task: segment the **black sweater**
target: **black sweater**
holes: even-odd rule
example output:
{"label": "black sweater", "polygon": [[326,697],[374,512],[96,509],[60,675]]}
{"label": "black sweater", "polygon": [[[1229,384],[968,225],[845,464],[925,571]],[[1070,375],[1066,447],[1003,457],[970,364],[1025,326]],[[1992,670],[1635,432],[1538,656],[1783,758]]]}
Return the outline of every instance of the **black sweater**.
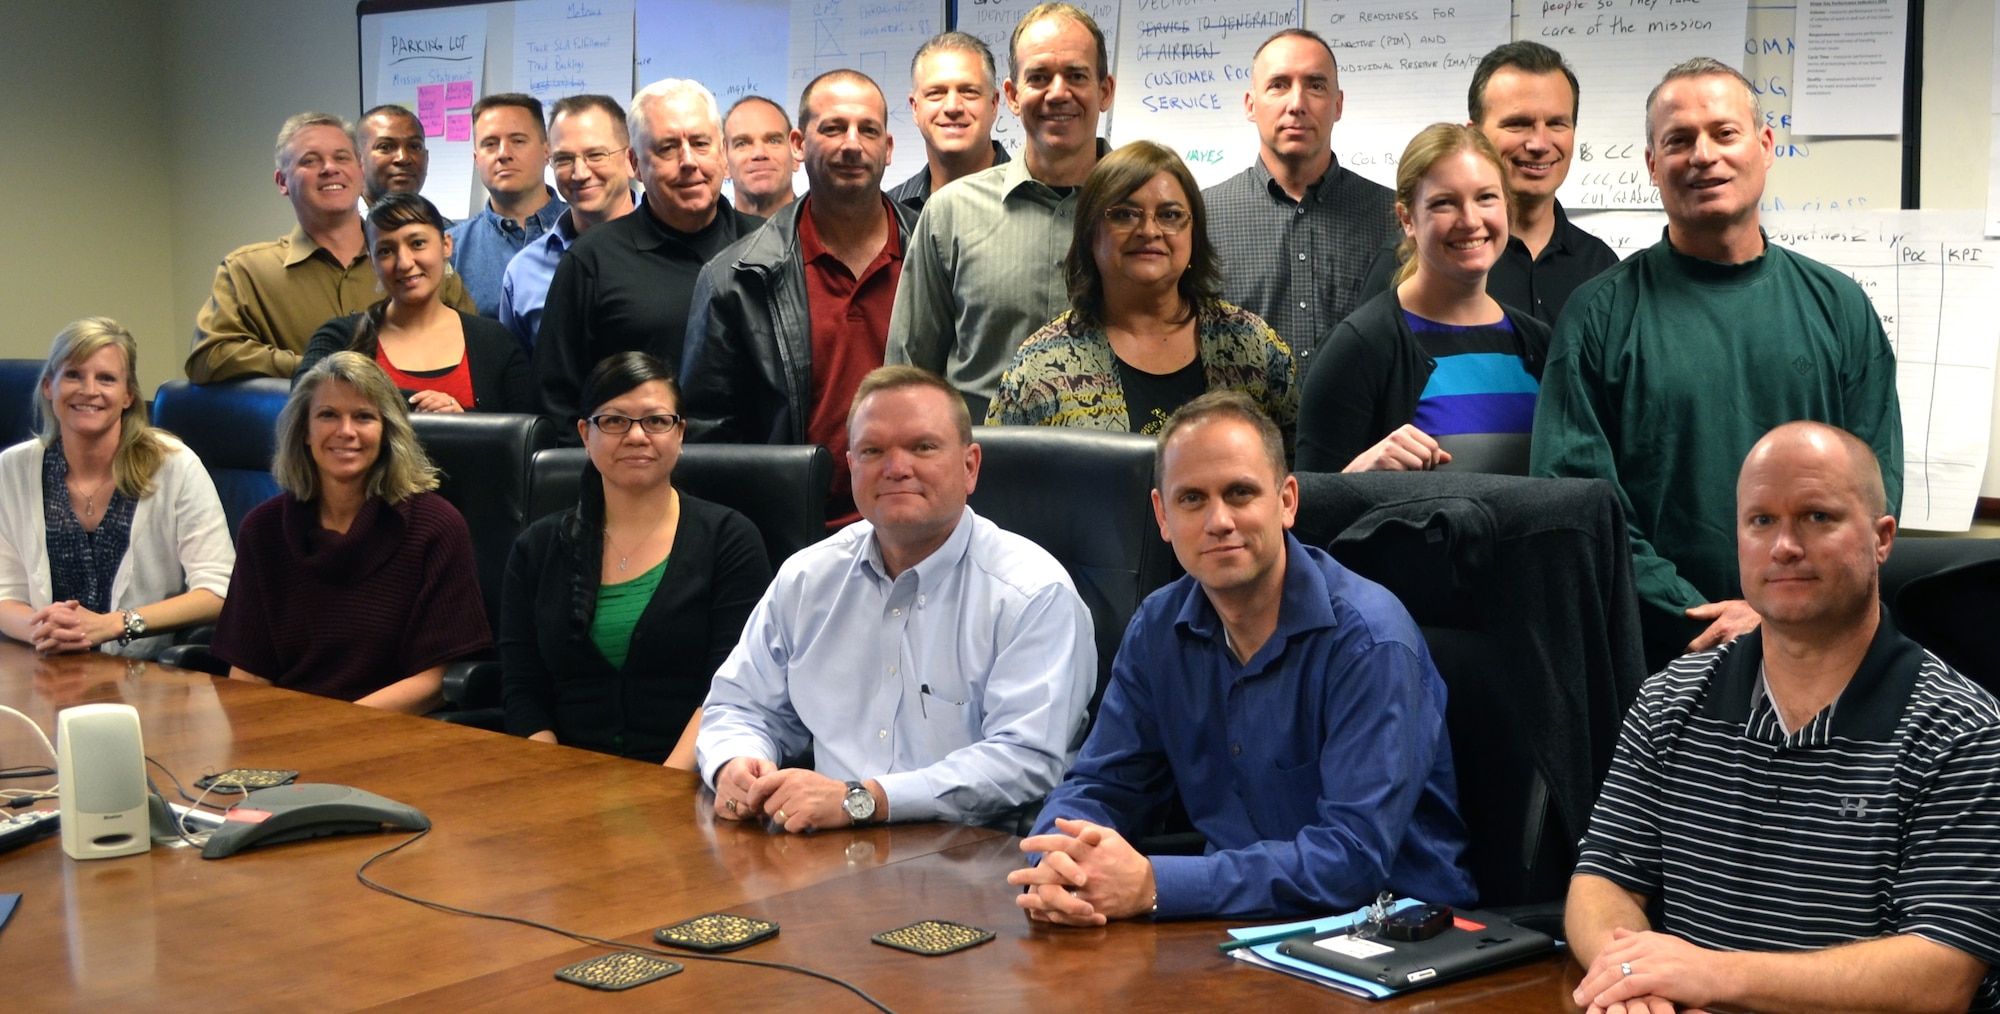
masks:
{"label": "black sweater", "polygon": [[[759,534],[751,522],[733,510],[682,494],[680,519],[665,574],[634,629],[625,666],[615,670],[588,636],[601,575],[601,520],[585,522],[585,515],[601,516],[601,508],[579,507],[541,518],[522,533],[511,555],[505,575],[498,645],[503,667],[502,689],[507,731],[518,736],[551,729],[567,745],[659,763],[672,751],[686,723],[705,700],[713,674],[733,648],[772,574]],[[599,482],[594,471],[586,471],[585,483]]]}
{"label": "black sweater", "polygon": [[[459,311],[474,395],[474,405],[464,406],[467,411],[534,414],[539,409],[528,359],[511,332],[496,321]],[[293,387],[306,372],[330,354],[351,348],[362,312],[329,319],[312,337],[292,379]]]}

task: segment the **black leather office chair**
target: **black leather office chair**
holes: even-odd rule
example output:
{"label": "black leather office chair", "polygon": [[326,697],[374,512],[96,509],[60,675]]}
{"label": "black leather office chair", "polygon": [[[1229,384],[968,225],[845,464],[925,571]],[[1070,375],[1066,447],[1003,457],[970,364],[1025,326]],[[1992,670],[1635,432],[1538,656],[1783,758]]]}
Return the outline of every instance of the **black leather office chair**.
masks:
{"label": "black leather office chair", "polygon": [[2000,696],[2000,584],[2000,540],[1964,538],[1903,538],[1897,540],[1881,573],[1881,592],[1898,629],[1966,676]]}
{"label": "black leather office chair", "polygon": [[485,413],[421,413],[410,416],[416,435],[440,473],[439,494],[452,503],[465,520],[472,539],[488,623],[497,631],[500,595],[506,564],[518,535],[535,518],[529,508],[529,487],[535,454],[555,445],[554,428],[540,415]]}
{"label": "black leather office chair", "polygon": [[215,484],[233,537],[246,513],[280,491],[270,472],[275,450],[277,418],[290,394],[287,379],[257,378],[219,384],[197,385],[177,379],[159,387],[152,407],[152,424],[176,434],[201,460]]}
{"label": "black leather office chair", "polygon": [[0,447],[10,446],[34,436],[35,407],[37,398],[36,383],[45,361],[37,359],[0,359]]}
{"label": "black leather office chair", "polygon": [[1620,724],[1645,676],[1625,523],[1613,489],[1603,481],[1437,473],[1370,473],[1357,475],[1300,474],[1301,505],[1295,532],[1303,542],[1328,548],[1344,565],[1396,593],[1418,623],[1449,694],[1447,722],[1458,780],[1459,804],[1470,835],[1467,863],[1486,907],[1557,901],[1566,891],[1578,841],[1608,767]]}
{"label": "black leather office chair", "polygon": [[1151,506],[1154,439],[1139,435],[1057,427],[991,426],[975,429],[975,439],[982,449],[980,476],[969,503],[976,512],[1002,528],[1031,539],[1064,565],[1092,616],[1098,660],[1098,680],[1089,706],[1093,718],[1109,681],[1111,664],[1131,617],[1146,596],[1182,574],[1169,545],[1161,539]]}
{"label": "black leather office chair", "polygon": [[[674,472],[674,485],[684,493],[728,507],[745,515],[759,530],[774,570],[793,553],[825,538],[825,500],[832,481],[833,463],[829,451],[817,445],[686,444]],[[532,520],[576,505],[578,486],[587,457],[584,449],[564,447],[537,453],[530,482],[529,511]]]}

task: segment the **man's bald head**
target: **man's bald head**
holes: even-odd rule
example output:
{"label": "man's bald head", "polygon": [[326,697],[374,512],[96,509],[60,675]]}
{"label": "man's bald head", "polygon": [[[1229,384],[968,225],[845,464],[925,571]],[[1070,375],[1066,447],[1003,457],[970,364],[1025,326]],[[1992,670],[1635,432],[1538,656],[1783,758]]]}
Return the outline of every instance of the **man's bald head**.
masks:
{"label": "man's bald head", "polygon": [[1823,646],[1871,632],[1878,607],[1879,569],[1893,546],[1896,522],[1888,513],[1884,483],[1877,460],[1867,444],[1841,429],[1815,422],[1793,422],[1776,428],[1759,440],[1746,458],[1737,483],[1737,553],[1743,597],[1762,619],[1768,634],[1797,643]]}
{"label": "man's bald head", "polygon": [[1864,441],[1843,429],[1815,421],[1795,421],[1775,427],[1754,445],[1739,474],[1739,498],[1743,488],[1743,479],[1760,460],[1767,461],[1782,450],[1807,450],[1820,455],[1840,454],[1844,457],[1850,480],[1862,503],[1874,517],[1889,514],[1887,494],[1879,463],[1871,447]]}

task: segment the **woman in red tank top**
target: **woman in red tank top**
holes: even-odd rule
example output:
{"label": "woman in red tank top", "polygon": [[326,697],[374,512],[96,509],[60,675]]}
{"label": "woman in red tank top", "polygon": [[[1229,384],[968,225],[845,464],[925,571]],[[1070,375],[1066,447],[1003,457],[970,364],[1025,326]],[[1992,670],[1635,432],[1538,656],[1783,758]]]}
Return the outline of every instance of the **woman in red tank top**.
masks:
{"label": "woman in red tank top", "polygon": [[429,201],[415,194],[389,194],[368,212],[369,250],[385,297],[362,312],[334,318],[316,332],[294,377],[301,377],[332,352],[350,349],[374,359],[408,400],[411,410],[422,412],[479,411],[529,413],[539,411],[526,356],[512,334],[496,321],[456,311],[441,301],[440,290],[450,268],[451,242],[442,216]]}

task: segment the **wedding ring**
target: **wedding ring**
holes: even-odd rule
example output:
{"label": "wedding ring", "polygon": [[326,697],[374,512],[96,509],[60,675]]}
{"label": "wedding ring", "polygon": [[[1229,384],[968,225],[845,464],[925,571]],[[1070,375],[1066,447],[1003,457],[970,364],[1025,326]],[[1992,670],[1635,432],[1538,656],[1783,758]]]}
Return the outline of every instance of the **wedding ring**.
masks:
{"label": "wedding ring", "polygon": [[734,799],[730,799],[725,802],[725,807],[729,812],[734,813],[738,811],[738,802]]}
{"label": "wedding ring", "polygon": [[1632,965],[1628,962],[1622,962],[1619,967],[1623,976],[1629,977],[1632,973]]}
{"label": "wedding ring", "polygon": [[785,825],[786,819],[784,811],[778,810],[774,815],[777,823],[781,826]]}

